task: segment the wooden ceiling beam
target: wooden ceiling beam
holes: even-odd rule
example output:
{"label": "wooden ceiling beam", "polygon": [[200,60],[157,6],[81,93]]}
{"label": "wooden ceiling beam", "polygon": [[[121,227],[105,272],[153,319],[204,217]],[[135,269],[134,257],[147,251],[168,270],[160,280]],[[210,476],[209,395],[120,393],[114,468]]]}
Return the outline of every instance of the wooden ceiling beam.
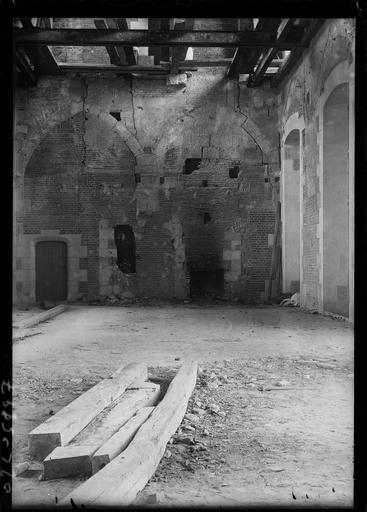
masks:
{"label": "wooden ceiling beam", "polygon": [[213,60],[199,60],[195,59],[191,60],[183,60],[179,61],[179,65],[180,67],[185,65],[189,66],[200,67],[227,67],[231,64],[232,60],[231,58],[221,58],[223,59]]}
{"label": "wooden ceiling beam", "polygon": [[[185,46],[183,47],[176,47],[172,48],[172,62],[173,72],[177,71],[179,66],[179,62],[185,60],[186,56],[189,46]],[[194,18],[188,18],[183,22],[176,22],[173,29],[180,30],[193,30],[194,26]]]}
{"label": "wooden ceiling beam", "polygon": [[[126,64],[126,60],[125,55],[122,48],[118,48],[114,46],[110,45],[106,45],[106,49],[108,53],[110,60],[111,64],[118,65],[122,65]],[[94,19],[94,23],[97,29],[101,30],[109,28],[106,19]]]}
{"label": "wooden ceiling beam", "polygon": [[[171,56],[172,52],[170,47],[168,46],[162,46],[161,50],[160,48],[161,54],[161,61],[166,62],[171,62]],[[170,18],[161,18],[160,30],[169,32],[171,27],[170,20]]]}
{"label": "wooden ceiling beam", "polygon": [[38,26],[41,28],[45,28],[52,29],[53,24],[52,22],[52,18],[38,18]]}
{"label": "wooden ceiling beam", "polygon": [[[122,46],[123,50],[125,54],[126,60],[129,65],[136,65],[137,63],[133,48],[132,46]],[[127,20],[126,18],[114,18],[114,24],[115,22],[117,28],[121,31],[128,31],[129,29],[128,25]],[[109,20],[107,20],[107,23],[109,23]],[[109,28],[113,28],[110,26],[109,24]]]}
{"label": "wooden ceiling beam", "polygon": [[303,54],[304,48],[308,47],[311,41],[321,27],[324,23],[326,19],[313,19],[310,20],[305,33],[302,40],[303,47],[296,48],[292,50],[287,60],[272,79],[271,86],[273,87],[277,87],[288,73],[289,73],[301,58]]}
{"label": "wooden ceiling beam", "polygon": [[[50,49],[45,45],[40,45],[36,47],[24,45],[24,50],[29,57],[37,72],[44,74],[53,74],[51,75],[61,74],[56,61]],[[24,28],[18,30],[39,30],[35,28],[34,29],[31,18],[19,18]],[[40,17],[37,21],[41,22],[41,20],[46,20],[47,18],[42,19]],[[38,29],[41,30],[50,30],[48,29]],[[50,24],[51,26],[51,19]]]}
{"label": "wooden ceiling beam", "polygon": [[[24,29],[14,28],[14,39],[15,45],[22,45],[77,46],[95,46],[118,45],[140,46],[205,47],[264,47],[287,48],[287,44],[278,42],[274,32],[251,31],[232,32],[228,31],[211,31],[159,30],[107,30],[85,29]],[[303,47],[302,42],[292,45],[296,47]]]}
{"label": "wooden ceiling beam", "polygon": [[[102,73],[125,74],[130,74],[139,73],[153,75],[167,75],[170,71],[170,65],[164,66],[157,65],[153,66],[143,66],[139,65],[129,66],[115,66],[108,64],[97,64],[75,63],[60,63],[59,66],[64,72],[87,73]],[[190,71],[198,69],[191,66],[189,66]]]}
{"label": "wooden ceiling beam", "polygon": [[[141,72],[145,71],[150,72],[171,72],[171,64],[164,65],[146,66],[137,65],[133,66],[119,66],[106,64],[79,63],[59,63],[59,66],[62,71],[75,72],[109,72],[113,73],[126,72]],[[229,64],[222,61],[180,61],[178,64],[178,71],[195,71],[200,67],[213,67],[227,65]]]}
{"label": "wooden ceiling beam", "polygon": [[[231,64],[227,72],[227,78],[236,79],[238,78],[239,74],[249,74],[253,72],[253,69],[257,62],[261,54],[263,48],[254,48],[238,47],[236,51]],[[265,41],[269,41],[270,37],[269,32],[275,34],[281,20],[280,18],[259,18],[254,26],[253,33],[262,33]],[[264,47],[269,47],[269,44],[265,44]]]}
{"label": "wooden ceiling beam", "polygon": [[[161,60],[161,48],[155,46],[151,47],[151,45],[148,49],[148,55],[153,56],[154,58],[154,63],[155,65],[159,65]],[[160,30],[161,28],[161,19],[159,18],[148,18],[148,29],[151,30]]]}
{"label": "wooden ceiling beam", "polygon": [[[297,26],[294,25],[296,18],[287,18],[282,21],[278,28],[277,35],[277,42],[286,42],[290,44],[288,49],[292,49],[292,44],[303,37],[305,31],[304,27],[299,25]],[[254,87],[261,83],[265,75],[268,68],[278,52],[278,48],[271,47],[262,54],[261,58],[249,80],[248,85]]]}
{"label": "wooden ceiling beam", "polygon": [[27,84],[32,86],[36,85],[38,80],[37,73],[32,69],[31,64],[28,60],[26,55],[22,51],[21,49],[16,49],[14,53],[14,64]]}

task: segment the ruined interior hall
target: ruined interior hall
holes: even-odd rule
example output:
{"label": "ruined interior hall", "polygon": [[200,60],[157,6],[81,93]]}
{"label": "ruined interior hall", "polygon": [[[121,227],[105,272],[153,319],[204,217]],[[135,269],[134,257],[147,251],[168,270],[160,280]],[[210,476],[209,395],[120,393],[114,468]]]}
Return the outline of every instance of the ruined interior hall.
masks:
{"label": "ruined interior hall", "polygon": [[13,273],[12,408],[13,434],[11,475],[13,507],[50,507],[161,506],[352,507],[354,498],[354,384],[354,328],[362,311],[358,301],[355,313],[354,246],[362,241],[355,236],[355,131],[355,73],[358,68],[358,18],[228,18],[127,18],[71,17],[12,17],[13,52]]}
{"label": "ruined interior hall", "polygon": [[182,300],[193,298],[212,299],[249,304],[263,304],[279,296],[298,292],[302,308],[341,315],[353,322],[353,294],[354,38],[353,19],[159,19],[26,18],[15,21],[17,87],[15,91],[14,247],[14,303],[104,300],[109,297],[132,300],[146,298]]}

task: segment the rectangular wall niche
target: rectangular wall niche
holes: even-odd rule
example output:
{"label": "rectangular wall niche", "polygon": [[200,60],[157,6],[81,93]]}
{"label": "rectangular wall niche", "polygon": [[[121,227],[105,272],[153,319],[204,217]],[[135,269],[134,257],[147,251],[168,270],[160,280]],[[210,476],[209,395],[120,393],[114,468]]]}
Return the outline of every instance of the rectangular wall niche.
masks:
{"label": "rectangular wall niche", "polygon": [[199,158],[187,158],[185,161],[184,174],[190,174],[199,168],[201,164],[201,159]]}
{"label": "rectangular wall niche", "polygon": [[114,229],[114,239],[117,250],[117,265],[120,270],[124,273],[129,274],[136,272],[135,240],[134,233],[131,226],[127,225],[116,225]]}
{"label": "rectangular wall niche", "polygon": [[223,297],[224,293],[224,274],[222,268],[217,270],[202,270],[190,271],[190,297],[193,298],[206,298],[206,299]]}
{"label": "rectangular wall niche", "polygon": [[239,166],[235,166],[229,169],[229,177],[232,179],[237,178],[239,173]]}

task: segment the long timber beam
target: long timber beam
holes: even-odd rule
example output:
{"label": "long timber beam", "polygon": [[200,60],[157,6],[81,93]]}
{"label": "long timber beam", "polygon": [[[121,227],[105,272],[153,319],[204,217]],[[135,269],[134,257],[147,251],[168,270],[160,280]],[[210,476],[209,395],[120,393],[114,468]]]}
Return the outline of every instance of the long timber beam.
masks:
{"label": "long timber beam", "polygon": [[[81,46],[131,45],[136,46],[169,46],[176,47],[180,46],[203,47],[269,47],[287,49],[289,44],[277,41],[276,33],[272,32],[242,31],[235,32],[217,31],[189,31],[171,30],[167,31],[155,30],[127,30],[129,31],[86,29],[21,29],[15,28],[14,33],[14,41],[15,45]],[[303,47],[303,43],[292,43],[291,47]]]}

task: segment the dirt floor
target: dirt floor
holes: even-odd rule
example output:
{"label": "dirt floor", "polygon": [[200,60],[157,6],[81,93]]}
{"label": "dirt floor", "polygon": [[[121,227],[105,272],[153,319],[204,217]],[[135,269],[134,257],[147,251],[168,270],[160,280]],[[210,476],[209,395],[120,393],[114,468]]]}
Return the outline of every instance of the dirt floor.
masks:
{"label": "dirt floor", "polygon": [[[346,322],[300,311],[296,308],[227,306],[221,305],[206,306],[192,304],[184,306],[126,307],[102,306],[73,306],[61,315],[27,330],[26,337],[13,343],[14,380],[13,464],[28,460],[27,433],[118,367],[133,361],[147,361],[150,378],[166,381],[172,378],[185,358],[197,358],[200,368],[197,384],[184,421],[169,445],[156,473],[134,503],[153,506],[178,505],[200,506],[269,505],[306,505],[351,506],[353,497],[353,328]],[[41,465],[32,463],[31,470],[13,479],[13,505],[53,505],[81,483],[80,479],[40,481]]]}

